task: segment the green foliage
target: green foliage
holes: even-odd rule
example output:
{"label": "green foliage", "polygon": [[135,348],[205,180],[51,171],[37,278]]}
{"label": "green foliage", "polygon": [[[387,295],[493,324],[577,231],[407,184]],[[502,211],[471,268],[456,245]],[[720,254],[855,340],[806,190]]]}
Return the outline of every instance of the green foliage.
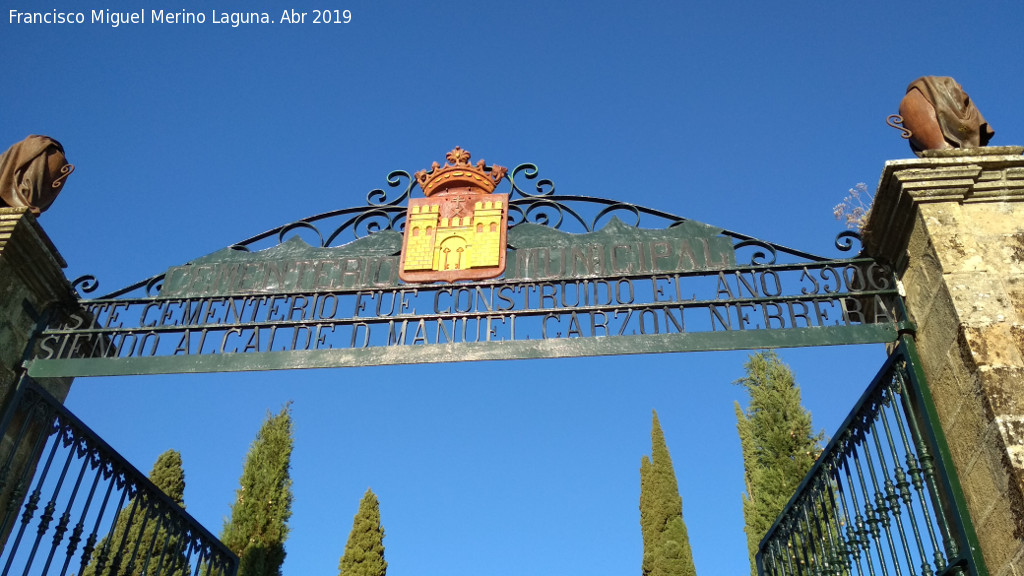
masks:
{"label": "green foliage", "polygon": [[641,492],[640,499],[641,525],[644,547],[642,570],[643,576],[695,576],[696,572],[682,512],[682,503],[673,466],[661,427],[655,411],[652,426],[652,453],[650,458],[643,456],[641,463]]}
{"label": "green foliage", "polygon": [[279,576],[285,556],[284,543],[288,533],[287,522],[291,515],[292,496],[291,492],[290,461],[293,443],[292,425],[289,402],[278,415],[268,415],[248,453],[231,513],[222,530],[221,541],[240,558],[238,576]]}
{"label": "green foliage", "polygon": [[387,563],[384,558],[384,548],[383,543],[384,531],[380,523],[379,503],[372,490],[368,489],[361,500],[358,510],[353,520],[353,526],[346,544],[344,552],[339,564],[340,576],[386,576]]}
{"label": "green foliage", "polygon": [[750,403],[745,413],[736,403],[737,427],[743,454],[746,492],[743,496],[743,508],[752,576],[756,574],[755,555],[760,541],[770,528],[812,466],[821,448],[823,433],[813,431],[811,416],[801,405],[801,394],[790,369],[771,351],[763,351],[750,356],[745,366],[746,376],[735,382],[749,391]]}
{"label": "green foliage", "polygon": [[[139,576],[156,573],[158,568],[165,574],[188,574],[187,562],[180,548],[182,544],[179,538],[168,535],[167,530],[159,526],[159,517],[153,517],[149,501],[143,494],[129,500],[116,519],[113,531],[97,544],[89,563],[82,572],[82,576],[95,576],[99,574],[114,576]],[[176,504],[184,508],[184,493],[185,483],[180,452],[168,450],[158,457],[148,478]]]}

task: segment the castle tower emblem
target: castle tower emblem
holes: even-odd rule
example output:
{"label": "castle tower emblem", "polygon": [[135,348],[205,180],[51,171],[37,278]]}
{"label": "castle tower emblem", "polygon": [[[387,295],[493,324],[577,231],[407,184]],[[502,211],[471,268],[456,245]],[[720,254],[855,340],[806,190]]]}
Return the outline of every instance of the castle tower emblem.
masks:
{"label": "castle tower emblem", "polygon": [[508,205],[508,194],[492,194],[506,173],[506,168],[495,165],[487,167],[482,159],[475,165],[470,164],[470,152],[457,147],[446,155],[446,164],[433,163],[431,169],[418,171],[414,176],[426,197],[411,199],[408,204],[399,276],[404,282],[427,282],[486,279],[500,276],[505,270]]}

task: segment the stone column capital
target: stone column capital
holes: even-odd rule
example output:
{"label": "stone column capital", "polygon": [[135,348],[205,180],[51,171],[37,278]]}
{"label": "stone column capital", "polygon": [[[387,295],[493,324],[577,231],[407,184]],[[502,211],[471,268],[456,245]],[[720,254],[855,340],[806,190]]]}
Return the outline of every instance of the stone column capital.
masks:
{"label": "stone column capital", "polygon": [[904,266],[907,246],[920,205],[946,202],[960,204],[983,202],[1024,202],[1024,146],[1003,146],[977,148],[925,151],[923,157],[886,162],[874,199],[873,205],[862,233],[864,249],[871,255],[889,262],[899,269]]}

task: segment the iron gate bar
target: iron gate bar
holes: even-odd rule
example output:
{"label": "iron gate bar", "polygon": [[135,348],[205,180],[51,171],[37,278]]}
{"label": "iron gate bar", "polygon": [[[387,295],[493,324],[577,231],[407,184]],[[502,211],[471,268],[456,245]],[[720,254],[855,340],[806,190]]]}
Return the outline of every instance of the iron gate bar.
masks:
{"label": "iron gate bar", "polygon": [[902,334],[897,347],[829,443],[760,544],[756,559],[758,573],[763,576],[810,574],[889,574],[890,566],[895,574],[962,574],[980,576],[988,574],[911,335]]}

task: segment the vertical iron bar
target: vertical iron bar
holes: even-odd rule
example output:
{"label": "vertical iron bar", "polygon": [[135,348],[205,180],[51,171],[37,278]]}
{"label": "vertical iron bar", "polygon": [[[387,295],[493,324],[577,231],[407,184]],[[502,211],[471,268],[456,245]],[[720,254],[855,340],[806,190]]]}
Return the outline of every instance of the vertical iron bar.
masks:
{"label": "vertical iron bar", "polygon": [[[892,467],[895,483],[889,476],[889,464],[883,460],[883,468],[886,474],[885,487],[889,508],[894,511],[894,518],[896,522],[904,552],[912,576],[916,576],[914,561],[903,522],[898,487],[901,491],[906,483],[905,477],[889,422],[887,411],[883,410],[880,414],[880,418],[893,463]],[[919,533],[913,508],[908,501],[906,508],[917,545],[919,554],[924,557],[926,553]],[[890,410],[898,410],[900,406],[899,401],[892,393],[891,387],[884,387],[888,397]],[[879,454],[883,453],[883,449],[879,448]]]}
{"label": "vertical iron bar", "polygon": [[[879,482],[874,460],[879,460],[879,465],[886,477],[884,454],[880,443],[876,425],[878,418],[884,407],[883,399],[880,394],[878,398],[878,411],[868,425],[870,434],[865,437],[864,447],[867,454],[866,460],[874,493],[875,507],[877,520],[886,539],[895,573],[898,576],[902,574],[898,551],[892,534],[890,514],[891,510],[885,497],[884,488]],[[875,447],[874,455],[871,451],[871,442],[867,441],[869,436]]]}
{"label": "vertical iron bar", "polygon": [[[77,545],[81,541],[81,537],[84,530],[85,521],[102,474],[98,472],[94,475],[92,484],[89,490],[86,502],[80,514],[80,519],[73,530],[70,538],[64,563],[59,576],[66,576],[69,565],[77,549]],[[92,454],[91,451],[86,453],[85,458],[83,458],[83,473],[88,467],[93,467],[90,458]],[[86,551],[83,547],[83,555]],[[105,506],[106,500],[103,501]]]}
{"label": "vertical iron bar", "polygon": [[[58,427],[57,434],[57,441],[54,441],[51,448],[42,472],[39,476],[35,489],[29,497],[28,501],[23,507],[24,511],[22,515],[21,525],[12,547],[11,552],[2,574],[6,576],[9,572],[16,552],[28,526],[30,524],[35,512],[38,508],[38,504],[41,497],[42,486],[45,481],[60,443],[59,438],[60,431]],[[52,434],[47,436],[47,442]],[[32,468],[32,466],[26,466],[26,468]]]}
{"label": "vertical iron bar", "polygon": [[[49,529],[49,525],[53,518],[56,508],[57,500],[71,464],[74,457],[74,450],[72,449],[68,454],[56,484],[40,518],[37,534],[26,562],[24,576],[27,576],[40,544],[44,536]],[[54,444],[56,448],[60,445],[64,435],[70,431],[62,427],[54,438]],[[47,569],[49,564],[47,561]]]}
{"label": "vertical iron bar", "polygon": [[[44,575],[48,573],[50,566],[71,521],[71,510],[88,466],[88,462],[83,460],[82,465],[77,476],[71,495],[69,496],[67,505],[57,525],[50,550],[42,572]],[[77,447],[77,439],[71,448],[73,456]]]}
{"label": "vertical iron bar", "polygon": [[[908,431],[912,436],[914,432],[904,420],[899,411],[894,411],[894,415],[904,448],[907,467],[907,472],[911,476],[909,485],[904,481],[905,487],[904,498],[908,503],[912,497],[908,487],[913,486],[921,505],[922,514],[924,518],[924,523],[933,552],[933,557],[942,553],[933,525],[932,516],[929,504],[931,499],[925,497],[922,471],[919,465],[916,452],[917,442],[908,437]],[[902,397],[905,392],[903,381],[898,371],[894,373],[893,382],[890,386],[898,386],[898,392]],[[929,576],[933,573],[931,564],[926,557],[922,557],[922,575]],[[944,563],[941,558],[937,558],[935,569],[942,571]],[[903,402],[904,410],[908,403]]]}
{"label": "vertical iron bar", "polygon": [[925,436],[930,444],[934,447],[936,465],[941,476],[944,495],[950,503],[950,513],[955,515],[956,531],[962,543],[960,552],[972,576],[988,576],[987,568],[954,465],[921,364],[913,338],[903,335],[901,339],[901,347],[905,349],[907,361],[906,371],[911,388],[908,401],[912,398],[921,409],[921,421]]}
{"label": "vertical iron bar", "polygon": [[[110,521],[110,528],[104,533],[111,537],[104,537],[101,541],[103,545],[97,558],[96,571],[97,574],[101,573],[106,565],[112,548],[113,533],[116,526],[116,522],[121,513],[124,508],[125,501],[128,497],[128,488],[127,484],[122,485],[119,479],[120,471],[114,470],[110,478],[111,487],[117,486],[120,493],[119,501]],[[111,573],[116,573],[116,565],[111,568]]]}
{"label": "vertical iron bar", "polygon": [[[113,474],[111,474],[103,500],[91,533],[87,538],[85,546],[83,548],[79,573],[83,573],[94,552],[100,526],[115,485]],[[96,480],[94,482],[94,489],[101,476],[106,476],[102,463],[100,463],[97,472]]]}

